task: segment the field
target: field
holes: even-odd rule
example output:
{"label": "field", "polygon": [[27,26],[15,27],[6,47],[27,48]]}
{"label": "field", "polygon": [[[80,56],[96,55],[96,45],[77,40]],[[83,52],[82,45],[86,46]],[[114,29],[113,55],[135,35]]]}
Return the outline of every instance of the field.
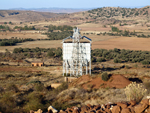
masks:
{"label": "field", "polygon": [[[122,49],[137,50],[150,51],[149,45],[150,39],[150,38],[141,38],[133,37],[129,37],[109,36],[105,36],[89,35],[85,35],[88,37],[92,39],[92,49],[100,48],[105,49],[113,49],[115,48]],[[0,49],[1,52],[5,52],[6,49],[12,52],[14,48],[19,48],[17,47],[26,48],[33,48],[37,47],[44,48],[53,48],[62,47],[62,40],[50,40],[52,41],[47,40],[43,40],[41,41],[35,41],[20,43],[14,46],[1,46]],[[35,37],[43,38],[47,37],[46,35],[34,34],[35,35],[26,34],[26,37],[21,35],[13,35],[15,36],[21,37],[23,38],[30,37],[32,38],[33,36],[35,40],[37,38]]]}
{"label": "field", "polygon": [[[30,38],[36,41],[31,41],[19,43],[13,46],[0,46],[0,107],[0,111],[5,112],[28,112],[32,109],[33,110],[43,109],[45,112],[48,106],[52,105],[58,110],[67,108],[73,106],[80,106],[88,104],[96,105],[97,104],[105,104],[109,102],[113,103],[123,101],[128,102],[127,98],[124,91],[125,87],[132,82],[142,83],[147,90],[147,95],[142,95],[145,99],[150,93],[150,65],[149,54],[150,48],[149,44],[150,40],[150,22],[149,17],[142,16],[146,12],[143,12],[137,17],[132,14],[133,12],[129,15],[122,17],[122,14],[112,17],[108,17],[110,9],[109,7],[105,18],[103,14],[99,16],[97,15],[106,11],[104,7],[101,12],[95,12],[95,10],[76,13],[71,14],[53,15],[55,18],[49,18],[49,14],[45,13],[46,17],[43,16],[42,13],[26,12],[24,13],[34,14],[34,18],[28,21],[22,20],[23,11],[18,13],[20,14],[13,15],[15,21],[12,20],[13,24],[1,24],[10,27],[10,31],[0,31],[0,39],[12,39],[19,38],[23,39]],[[68,25],[72,27],[78,27],[82,36],[86,36],[92,39],[92,67],[92,76],[86,75],[76,77],[77,79],[71,83],[64,82],[64,78],[62,75],[62,49],[62,40],[44,40],[50,38],[42,33],[50,33],[55,32],[59,34],[57,30],[60,32],[64,31],[59,29],[52,30],[48,32],[48,25],[53,25],[57,26]],[[34,26],[37,30],[24,30],[18,31],[12,28],[16,26],[24,27],[25,26]],[[30,65],[32,61],[40,62],[44,62],[44,66],[40,67],[34,67]],[[101,77],[105,72],[110,78],[106,81]],[[58,88],[55,89],[50,86],[54,83],[61,84]],[[118,11],[127,10],[129,13],[131,9],[125,9],[117,8]],[[15,48],[27,48],[23,50],[18,49],[13,53]],[[42,18],[40,20],[36,19],[36,15]],[[114,26],[117,30],[115,31],[111,30]],[[143,11],[147,11],[149,8],[144,10],[139,9]],[[122,49],[128,50],[123,52]],[[99,49],[98,53],[95,49]],[[127,36],[123,34],[128,33]],[[139,51],[132,51],[134,50],[141,50]],[[20,23],[21,19],[23,23]],[[108,34],[112,32],[112,35]],[[140,35],[143,37],[138,37]],[[125,17],[129,16],[129,18]],[[31,20],[35,19],[35,21]],[[118,59],[118,61],[114,60]]]}

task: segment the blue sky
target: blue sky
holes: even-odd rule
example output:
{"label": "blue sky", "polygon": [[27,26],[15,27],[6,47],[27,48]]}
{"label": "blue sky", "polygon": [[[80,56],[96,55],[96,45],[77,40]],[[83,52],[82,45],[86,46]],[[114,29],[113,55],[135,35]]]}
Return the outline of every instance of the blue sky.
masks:
{"label": "blue sky", "polygon": [[109,6],[114,7],[140,7],[150,5],[150,0],[0,0],[0,9],[4,9],[17,8],[50,8],[54,7],[61,8],[92,8],[105,7]]}

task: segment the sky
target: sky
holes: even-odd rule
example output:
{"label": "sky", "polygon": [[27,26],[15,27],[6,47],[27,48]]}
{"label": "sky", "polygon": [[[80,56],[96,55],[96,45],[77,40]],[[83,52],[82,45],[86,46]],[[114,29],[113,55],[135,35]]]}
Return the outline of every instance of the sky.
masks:
{"label": "sky", "polygon": [[138,7],[136,8],[143,7],[149,5],[150,5],[150,0],[0,0],[0,9],[4,9],[19,8],[94,8],[107,7],[111,6],[109,7],[128,7],[133,8]]}

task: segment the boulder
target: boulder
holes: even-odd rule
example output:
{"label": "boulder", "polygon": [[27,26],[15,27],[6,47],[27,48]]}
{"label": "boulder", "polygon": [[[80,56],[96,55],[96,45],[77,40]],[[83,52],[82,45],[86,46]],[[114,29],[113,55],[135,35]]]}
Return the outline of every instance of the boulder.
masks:
{"label": "boulder", "polygon": [[83,111],[82,111],[79,113],[87,113]]}
{"label": "boulder", "polygon": [[116,105],[117,106],[113,106],[112,111],[112,113],[120,113],[121,109],[120,106]]}
{"label": "boulder", "polygon": [[69,113],[66,111],[60,110],[60,112],[58,113]]}
{"label": "boulder", "polygon": [[[34,113],[34,111],[32,110],[30,110],[30,113]],[[0,111],[0,113],[1,113],[1,112]]]}
{"label": "boulder", "polygon": [[80,113],[78,109],[74,109],[72,113]]}
{"label": "boulder", "polygon": [[87,104],[87,105],[91,110],[92,106],[91,104]]}
{"label": "boulder", "polygon": [[86,112],[90,110],[91,109],[87,106],[85,105],[81,107],[81,111],[84,112]]}
{"label": "boulder", "polygon": [[144,104],[144,103],[148,105],[149,105],[149,99],[144,99],[139,103]]}
{"label": "boulder", "polygon": [[104,113],[100,110],[97,110],[96,113]]}
{"label": "boulder", "polygon": [[73,111],[75,109],[69,108],[68,108],[64,111],[67,111],[69,113]]}
{"label": "boulder", "polygon": [[130,109],[131,113],[135,113],[134,109],[135,108],[131,105],[127,107]]}
{"label": "boulder", "polygon": [[150,113],[150,105],[145,111],[146,113]]}
{"label": "boulder", "polygon": [[91,110],[86,113],[96,113],[96,111],[95,110]]}
{"label": "boulder", "polygon": [[132,100],[128,103],[130,103],[130,105],[135,106],[136,105],[136,101]]}
{"label": "boulder", "polygon": [[131,113],[130,109],[128,108],[123,108],[121,111],[121,113]]}
{"label": "boulder", "polygon": [[127,103],[117,102],[117,105],[121,107],[123,110],[123,108],[127,108]]}
{"label": "boulder", "polygon": [[52,106],[49,106],[48,108],[48,112],[51,113],[49,112],[56,113],[59,111],[57,110]]}
{"label": "boulder", "polygon": [[96,110],[98,110],[102,107],[99,105],[95,105],[93,109]]}
{"label": "boulder", "polygon": [[111,107],[110,103],[109,105],[108,103],[106,106],[107,109],[110,109]]}
{"label": "boulder", "polygon": [[105,112],[110,113],[111,113],[111,110],[107,108],[106,107]]}
{"label": "boulder", "polygon": [[135,113],[141,113],[149,106],[147,104],[143,103],[144,104],[139,104],[134,107],[134,109]]}
{"label": "boulder", "polygon": [[43,112],[40,108],[39,110],[34,112],[35,113],[43,113]]}
{"label": "boulder", "polygon": [[101,110],[105,111],[106,106],[103,104],[101,106]]}

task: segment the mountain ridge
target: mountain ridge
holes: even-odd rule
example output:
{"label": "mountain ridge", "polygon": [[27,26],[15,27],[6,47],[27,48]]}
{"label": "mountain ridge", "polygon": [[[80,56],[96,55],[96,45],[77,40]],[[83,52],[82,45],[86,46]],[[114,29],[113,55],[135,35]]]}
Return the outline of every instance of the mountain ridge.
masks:
{"label": "mountain ridge", "polygon": [[[129,19],[132,20],[140,18],[143,19],[149,19],[150,17],[150,6],[146,6],[142,8],[131,8],[113,7],[104,7],[90,10],[86,11],[82,11],[73,13],[52,13],[47,10],[49,12],[45,12],[46,10],[45,8],[43,12],[41,11],[42,9],[39,11],[33,11],[15,10],[0,10],[0,22],[11,21],[31,21],[36,21],[50,19],[50,18],[54,18],[56,19],[53,20],[70,19],[68,20],[72,19],[76,18],[76,19],[89,21],[89,22],[93,21],[97,22],[98,21],[103,21],[103,19],[107,20],[111,20],[110,19],[121,21],[119,20],[125,20]],[[60,10],[65,11],[65,8],[64,10],[60,9]],[[58,17],[60,18],[56,18],[54,17]],[[67,9],[66,11],[68,11]]]}

